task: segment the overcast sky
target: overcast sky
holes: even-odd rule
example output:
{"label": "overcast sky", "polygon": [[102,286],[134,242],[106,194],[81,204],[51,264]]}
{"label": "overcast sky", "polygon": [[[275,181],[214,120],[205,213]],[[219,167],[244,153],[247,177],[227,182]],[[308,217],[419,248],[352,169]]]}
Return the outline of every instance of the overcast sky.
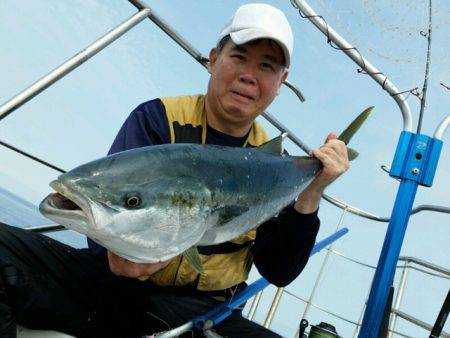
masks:
{"label": "overcast sky", "polygon": [[[125,118],[140,103],[156,97],[205,92],[208,76],[206,71],[150,21],[145,20],[119,40],[0,122],[0,139],[67,170],[104,155]],[[328,189],[329,194],[348,203],[381,216],[389,216],[399,184],[379,168],[384,164],[390,166],[402,125],[401,114],[393,99],[366,75],[356,73],[357,66],[341,52],[326,45],[326,38],[310,23],[300,17],[289,1],[264,1],[276,5],[286,13],[294,31],[295,43],[289,80],[300,88],[307,100],[302,104],[286,87],[268,110],[312,147],[320,146],[329,131],[340,132],[359,112],[371,105],[375,106],[373,114],[351,143],[361,153],[348,172]],[[126,1],[72,0],[27,0],[23,1],[1,0],[0,5],[0,103],[6,101],[135,13],[135,8]],[[332,26],[353,44],[401,90],[422,87],[427,40],[418,33],[427,29],[427,1],[344,1],[315,0],[309,2]],[[147,3],[206,57],[221,28],[238,6],[249,1],[159,1]],[[337,256],[332,255],[314,303],[357,322],[370,285],[372,270],[357,266]],[[433,15],[434,28],[428,97],[422,133],[432,135],[438,123],[449,113],[450,93],[439,83],[450,84],[449,22],[450,2],[443,0],[435,0]],[[439,265],[449,268],[450,215],[425,212],[411,218],[401,255],[418,257]],[[48,184],[58,173],[0,147],[0,186],[37,205],[50,190]],[[433,324],[450,284],[447,280],[412,271],[400,310]],[[371,265],[376,265],[387,225],[346,214],[343,223],[351,232],[334,247],[340,252]],[[419,188],[415,204],[433,204],[450,206],[450,164],[449,131],[444,137],[444,145],[433,188]],[[304,303],[284,294],[272,328],[284,335],[293,335],[303,312]],[[302,297],[308,297],[324,256],[320,254],[313,258],[301,276],[286,289]],[[319,239],[335,231],[342,211],[323,201],[320,210],[322,224]],[[307,318],[315,325],[324,320],[334,324],[342,336],[352,336],[354,326],[313,309]],[[412,336],[426,336],[425,332],[400,320],[398,329]],[[410,95],[408,99],[416,125],[420,105],[417,97]],[[300,150],[288,142],[287,148],[291,154],[301,154]],[[263,298],[264,305],[271,301],[272,287]],[[258,312],[257,319],[261,321],[267,308]],[[271,134],[276,136],[276,131],[269,127]]]}

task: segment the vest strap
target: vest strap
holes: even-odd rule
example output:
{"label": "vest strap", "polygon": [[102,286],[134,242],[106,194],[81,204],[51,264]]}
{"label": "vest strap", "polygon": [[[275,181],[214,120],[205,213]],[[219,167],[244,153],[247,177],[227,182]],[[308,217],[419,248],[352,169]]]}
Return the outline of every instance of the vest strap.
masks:
{"label": "vest strap", "polygon": [[222,254],[226,254],[236,252],[244,248],[249,246],[254,242],[250,241],[249,241],[241,244],[231,242],[227,242],[216,245],[206,246],[201,246],[197,247],[199,254],[205,255]]}

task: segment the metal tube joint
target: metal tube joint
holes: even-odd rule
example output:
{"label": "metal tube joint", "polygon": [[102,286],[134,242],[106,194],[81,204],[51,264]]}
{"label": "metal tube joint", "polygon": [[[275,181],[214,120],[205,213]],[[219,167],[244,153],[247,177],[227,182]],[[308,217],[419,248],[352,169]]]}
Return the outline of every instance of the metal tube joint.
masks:
{"label": "metal tube joint", "polygon": [[447,115],[443,120],[438,126],[434,134],[434,138],[441,140],[443,136],[444,133],[450,124],[450,115]]}

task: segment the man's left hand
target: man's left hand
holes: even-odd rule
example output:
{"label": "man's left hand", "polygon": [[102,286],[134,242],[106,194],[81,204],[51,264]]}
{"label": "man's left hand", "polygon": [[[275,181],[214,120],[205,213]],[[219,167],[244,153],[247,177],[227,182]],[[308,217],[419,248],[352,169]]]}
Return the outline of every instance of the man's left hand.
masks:
{"label": "man's left hand", "polygon": [[317,210],[321,197],[326,187],[330,184],[349,168],[349,162],[345,143],[337,139],[336,135],[334,133],[330,133],[327,138],[324,145],[317,149],[312,150],[310,155],[315,157],[322,162],[323,168],[310,184],[299,196],[295,205],[296,210],[302,213],[311,213]]}

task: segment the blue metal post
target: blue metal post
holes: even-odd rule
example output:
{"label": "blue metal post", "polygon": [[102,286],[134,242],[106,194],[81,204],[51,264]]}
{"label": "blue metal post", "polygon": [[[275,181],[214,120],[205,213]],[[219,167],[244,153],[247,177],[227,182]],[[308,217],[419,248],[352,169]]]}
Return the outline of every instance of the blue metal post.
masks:
{"label": "blue metal post", "polygon": [[401,182],[397,196],[389,225],[374,278],[367,305],[359,337],[377,337],[390,287],[392,284],[396,266],[402,244],[418,185],[416,182],[407,180]]}
{"label": "blue metal post", "polygon": [[442,142],[431,138],[425,135],[415,134],[408,132],[402,132],[391,168],[390,175],[401,179],[401,183],[397,195],[377,267],[373,281],[359,336],[359,338],[377,338],[390,287],[392,284],[398,259],[418,186],[419,185],[431,186],[442,146]]}

